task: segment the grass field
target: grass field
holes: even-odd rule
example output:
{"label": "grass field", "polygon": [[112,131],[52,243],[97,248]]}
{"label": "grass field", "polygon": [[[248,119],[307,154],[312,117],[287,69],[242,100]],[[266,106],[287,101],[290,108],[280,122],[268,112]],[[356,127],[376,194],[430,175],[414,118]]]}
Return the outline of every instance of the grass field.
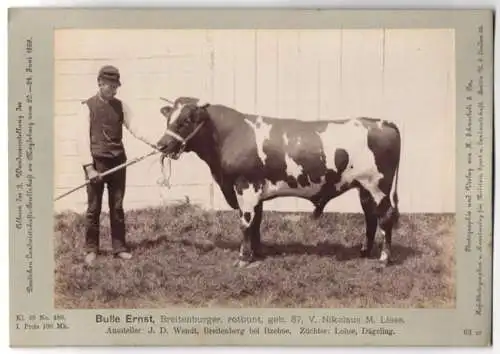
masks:
{"label": "grass field", "polygon": [[185,203],[166,207],[127,211],[128,240],[133,248],[134,260],[125,261],[113,258],[110,253],[109,226],[108,215],[104,214],[101,222],[103,254],[91,268],[83,264],[84,215],[64,212],[55,216],[55,305],[59,308],[154,308],[172,306],[205,307],[409,307],[455,307],[454,214],[402,214],[399,227],[393,237],[393,264],[385,269],[378,267],[379,246],[374,247],[373,258],[367,259],[359,258],[359,247],[364,238],[364,218],[362,214],[324,214],[318,221],[310,220],[310,214],[265,212],[262,227],[262,240],[266,257],[257,268],[235,269],[233,265],[237,258],[241,234],[236,212],[210,212]]}

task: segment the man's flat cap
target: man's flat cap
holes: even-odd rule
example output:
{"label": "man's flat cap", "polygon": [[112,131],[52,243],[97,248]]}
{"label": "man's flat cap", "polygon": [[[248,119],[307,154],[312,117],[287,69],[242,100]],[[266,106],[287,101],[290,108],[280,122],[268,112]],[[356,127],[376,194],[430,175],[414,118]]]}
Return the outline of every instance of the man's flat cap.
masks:
{"label": "man's flat cap", "polygon": [[110,65],[104,65],[99,71],[98,75],[98,79],[101,79],[117,83],[117,84],[121,85],[119,69],[114,66]]}

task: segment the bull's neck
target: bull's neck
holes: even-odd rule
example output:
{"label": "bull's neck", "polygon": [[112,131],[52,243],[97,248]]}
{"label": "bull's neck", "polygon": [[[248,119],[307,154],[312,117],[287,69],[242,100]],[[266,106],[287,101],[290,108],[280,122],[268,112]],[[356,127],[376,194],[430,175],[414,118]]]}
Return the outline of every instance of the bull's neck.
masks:
{"label": "bull's neck", "polygon": [[219,139],[212,122],[208,121],[202,129],[191,139],[190,143],[190,150],[197,154],[199,158],[203,160],[207,164],[211,171],[214,176],[219,174],[220,169],[219,146]]}

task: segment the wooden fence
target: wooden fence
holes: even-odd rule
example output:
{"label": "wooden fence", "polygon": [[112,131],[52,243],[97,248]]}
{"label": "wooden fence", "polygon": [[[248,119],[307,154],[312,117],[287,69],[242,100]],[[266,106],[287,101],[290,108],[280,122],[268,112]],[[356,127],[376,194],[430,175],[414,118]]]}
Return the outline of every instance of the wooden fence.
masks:
{"label": "wooden fence", "polygon": [[[96,73],[103,64],[113,64],[121,69],[123,85],[117,95],[132,107],[146,134],[155,142],[166,125],[158,110],[163,105],[160,96],[173,98],[183,95],[200,96],[217,103],[223,103],[245,112],[310,120],[363,115],[393,120],[399,125],[404,139],[399,181],[400,208],[402,212],[455,212],[455,94],[454,35],[452,30],[400,30],[396,29],[362,30],[68,30],[57,30],[55,37],[55,181],[55,194],[58,195],[82,182],[83,176],[76,151],[75,120],[80,101],[96,93]],[[159,205],[186,197],[209,208],[222,209],[228,208],[204,163],[191,153],[173,162],[172,189],[167,189],[156,184],[161,175],[158,158],[152,158],[128,168],[125,205],[127,209]],[[361,211],[356,192],[350,192],[330,203],[326,210],[344,212]],[[278,210],[312,210],[311,203],[293,198],[281,198],[267,203],[264,208]],[[86,204],[86,193],[82,190],[54,203],[55,211],[67,209],[82,211]],[[125,133],[125,142],[128,155],[134,157],[149,151],[149,147]]]}

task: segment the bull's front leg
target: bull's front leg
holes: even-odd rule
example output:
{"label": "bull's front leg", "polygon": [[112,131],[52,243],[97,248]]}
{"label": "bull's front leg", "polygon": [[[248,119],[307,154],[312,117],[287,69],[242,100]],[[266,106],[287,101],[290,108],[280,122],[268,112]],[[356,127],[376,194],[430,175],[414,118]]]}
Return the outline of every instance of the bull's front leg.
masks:
{"label": "bull's front leg", "polygon": [[243,267],[247,266],[256,260],[256,257],[259,257],[261,252],[260,227],[262,219],[263,206],[260,198],[261,194],[261,190],[248,182],[243,180],[236,184],[235,189],[239,205],[240,227],[242,231],[242,241],[240,247],[239,258],[236,264],[239,267]]}
{"label": "bull's front leg", "polygon": [[260,227],[262,215],[262,203],[258,203],[254,210],[254,215],[253,219],[249,219],[250,212],[242,212],[243,216],[241,216],[240,223],[243,238],[240,247],[239,258],[237,264],[240,267],[245,267],[249,265],[261,256],[261,250]]}

